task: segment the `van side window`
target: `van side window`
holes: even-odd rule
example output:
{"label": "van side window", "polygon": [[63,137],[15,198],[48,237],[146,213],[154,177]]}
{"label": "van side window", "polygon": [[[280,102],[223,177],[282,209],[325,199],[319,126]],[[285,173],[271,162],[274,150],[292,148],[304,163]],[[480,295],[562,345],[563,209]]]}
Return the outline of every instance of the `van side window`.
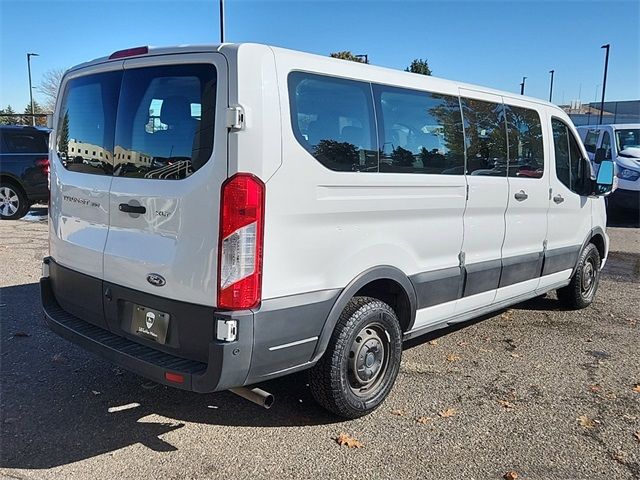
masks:
{"label": "van side window", "polygon": [[464,139],[460,106],[458,97],[386,86],[374,85],[374,93],[378,123],[378,134],[381,147],[380,172],[387,172],[464,175]]}
{"label": "van side window", "polygon": [[[57,126],[57,152],[63,164],[68,170],[101,175],[111,175],[114,166],[105,154],[113,152],[113,144],[117,102],[122,73],[118,71],[98,74],[70,80],[67,84]],[[89,154],[89,151],[103,153],[102,157]]]}
{"label": "van side window", "polygon": [[584,191],[584,183],[586,178],[588,178],[588,174],[585,170],[586,163],[582,157],[577,141],[566,124],[558,119],[552,117],[552,126],[555,158],[556,174],[561,183],[574,192],[581,195]]}
{"label": "van side window", "polygon": [[541,121],[537,111],[525,108],[505,105],[505,109],[508,128],[507,134],[508,142],[508,176],[523,178],[541,178],[544,171],[544,152]]}
{"label": "van side window", "polygon": [[504,108],[501,104],[466,98],[461,98],[466,146],[466,156],[467,160],[466,173],[471,175],[492,176],[506,176],[507,168],[507,147]]}
{"label": "van side window", "polygon": [[188,64],[141,68],[128,70],[124,73],[120,95],[114,152],[116,157],[114,165],[114,175],[119,176],[152,179],[182,179],[201,168],[211,157],[213,146],[216,78],[215,66],[207,64]]}
{"label": "van side window", "polygon": [[611,140],[610,135],[608,131],[604,131],[602,139],[601,146],[605,151],[605,159],[609,160],[612,158],[611,153]]}
{"label": "van side window", "polygon": [[289,91],[292,126],[297,139],[318,161],[331,170],[378,172],[378,152],[370,84],[366,83],[300,72],[294,72],[289,75]]}
{"label": "van side window", "polygon": [[598,130],[589,130],[585,137],[584,144],[587,151],[591,153],[595,153],[597,147],[597,143],[600,131]]}

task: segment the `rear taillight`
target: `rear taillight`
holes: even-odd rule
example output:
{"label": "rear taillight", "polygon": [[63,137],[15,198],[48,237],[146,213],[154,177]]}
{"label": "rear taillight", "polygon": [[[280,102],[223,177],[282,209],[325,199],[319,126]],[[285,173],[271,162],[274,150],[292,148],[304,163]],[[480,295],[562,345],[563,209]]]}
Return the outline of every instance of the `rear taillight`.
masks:
{"label": "rear taillight", "polygon": [[47,175],[49,175],[49,171],[50,165],[48,157],[43,157],[45,158],[39,158],[35,160],[35,164],[42,169],[43,173]]}
{"label": "rear taillight", "polygon": [[227,180],[222,186],[221,201],[217,306],[223,309],[246,309],[256,307],[261,300],[262,254],[263,244],[265,185],[254,175],[239,173]]}

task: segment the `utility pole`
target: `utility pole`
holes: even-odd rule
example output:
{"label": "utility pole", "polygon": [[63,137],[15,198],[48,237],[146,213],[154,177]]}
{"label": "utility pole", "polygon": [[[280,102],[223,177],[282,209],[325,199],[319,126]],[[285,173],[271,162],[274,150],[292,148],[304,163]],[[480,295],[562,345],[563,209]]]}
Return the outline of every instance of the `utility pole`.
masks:
{"label": "utility pole", "polygon": [[219,0],[219,4],[220,26],[220,43],[224,43],[225,41],[225,23],[224,4],[224,0]]}
{"label": "utility pole", "polygon": [[523,77],[522,83],[520,85],[521,89],[520,94],[523,95],[524,95],[525,85],[525,81],[527,77]]}
{"label": "utility pole", "polygon": [[554,77],[554,70],[550,70],[549,72],[551,75],[550,85],[549,102],[552,102],[553,85]]}
{"label": "utility pole", "polygon": [[30,105],[31,109],[31,114],[32,126],[35,126],[34,105],[32,89],[32,80],[31,75],[30,60],[31,56],[40,56],[36,53],[27,53],[28,74],[29,84]]}
{"label": "utility pole", "polygon": [[606,49],[605,63],[604,70],[604,75],[602,93],[600,109],[599,120],[599,125],[602,125],[602,120],[604,107],[605,95],[607,75],[610,44],[606,44],[600,47]]}

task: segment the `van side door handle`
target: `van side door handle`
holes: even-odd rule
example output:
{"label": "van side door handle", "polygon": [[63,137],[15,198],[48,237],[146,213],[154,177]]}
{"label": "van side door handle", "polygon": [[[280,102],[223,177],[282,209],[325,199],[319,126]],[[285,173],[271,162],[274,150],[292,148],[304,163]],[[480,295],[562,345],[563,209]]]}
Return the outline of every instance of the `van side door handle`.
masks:
{"label": "van side door handle", "polygon": [[528,197],[528,196],[524,190],[520,190],[519,192],[515,193],[514,198],[519,201],[523,201],[527,199]]}
{"label": "van side door handle", "polygon": [[553,197],[553,201],[557,204],[564,202],[564,198],[559,194],[558,194]]}
{"label": "van side door handle", "polygon": [[119,204],[119,210],[126,213],[145,214],[147,209],[143,206],[137,205],[132,205],[124,203],[120,203],[122,204]]}

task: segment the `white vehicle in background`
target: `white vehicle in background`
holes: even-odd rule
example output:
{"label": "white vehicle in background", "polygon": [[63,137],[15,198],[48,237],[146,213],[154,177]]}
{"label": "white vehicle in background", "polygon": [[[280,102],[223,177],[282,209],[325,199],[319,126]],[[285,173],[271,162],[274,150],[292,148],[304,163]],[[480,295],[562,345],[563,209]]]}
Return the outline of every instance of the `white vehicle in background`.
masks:
{"label": "white vehicle in background", "polygon": [[614,209],[640,211],[640,124],[608,124],[610,125],[587,126],[576,127],[578,131],[596,171],[602,160],[611,160],[616,164],[617,187],[607,200],[609,208]]}
{"label": "white vehicle in background", "polygon": [[[71,68],[63,78],[57,103],[51,152],[50,255],[44,261],[40,292],[48,324],[55,332],[119,365],[162,384],[198,392],[230,390],[268,407],[272,398],[262,390],[242,388],[309,368],[311,392],[320,404],[341,417],[354,418],[375,410],[390,392],[400,367],[403,341],[492,312],[554,290],[568,308],[584,308],[593,301],[608,250],[604,196],[613,188],[613,162],[603,161],[596,179],[570,118],[549,102],[472,85],[262,45],[225,44],[152,49],[144,47],[127,50]],[[68,138],[81,138],[102,153],[103,165],[60,162],[69,149]]]}

